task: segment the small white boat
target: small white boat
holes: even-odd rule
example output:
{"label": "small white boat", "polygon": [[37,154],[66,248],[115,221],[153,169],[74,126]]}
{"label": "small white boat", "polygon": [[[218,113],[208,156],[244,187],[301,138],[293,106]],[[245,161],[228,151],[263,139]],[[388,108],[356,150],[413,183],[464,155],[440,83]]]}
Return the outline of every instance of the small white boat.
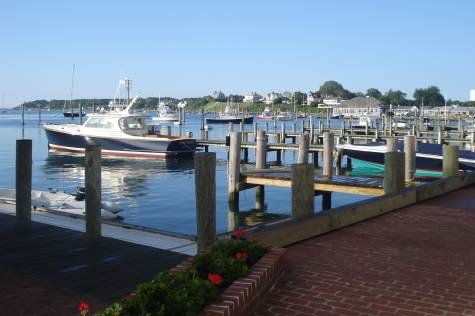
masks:
{"label": "small white boat", "polygon": [[175,105],[171,104],[167,104],[163,102],[160,102],[159,105],[158,110],[159,108],[158,116],[153,117],[152,120],[161,122],[162,123],[170,123],[177,122],[179,121],[179,117],[178,113],[174,110]]}
{"label": "small white boat", "polygon": [[[56,211],[73,215],[85,215],[85,200],[77,199],[76,195],[52,190],[48,192],[44,191],[31,191],[31,205],[35,208],[42,208],[47,210]],[[120,219],[119,212],[123,210],[123,209],[120,205],[109,202],[103,202],[101,205],[101,218],[108,220],[115,220]],[[16,199],[16,190],[12,189],[0,188],[0,202],[5,203],[15,203]]]}

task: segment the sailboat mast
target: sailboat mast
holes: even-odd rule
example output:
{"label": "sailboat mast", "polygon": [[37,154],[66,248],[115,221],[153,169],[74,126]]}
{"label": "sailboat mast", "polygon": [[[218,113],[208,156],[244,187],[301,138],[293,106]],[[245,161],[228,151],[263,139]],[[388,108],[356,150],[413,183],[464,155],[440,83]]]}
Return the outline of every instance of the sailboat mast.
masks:
{"label": "sailboat mast", "polygon": [[72,103],[73,99],[74,79],[75,71],[75,64],[73,64],[72,73],[71,85],[70,96],[70,108],[71,118],[72,120],[74,116],[73,113],[73,107]]}

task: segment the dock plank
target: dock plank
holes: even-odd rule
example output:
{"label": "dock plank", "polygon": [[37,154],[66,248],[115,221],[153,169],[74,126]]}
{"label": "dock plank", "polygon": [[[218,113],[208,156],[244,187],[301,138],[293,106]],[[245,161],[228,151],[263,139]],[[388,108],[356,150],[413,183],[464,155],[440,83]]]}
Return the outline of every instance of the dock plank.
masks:
{"label": "dock plank", "polygon": [[[349,193],[367,195],[384,195],[383,180],[378,178],[347,176],[334,175],[332,176],[323,176],[320,172],[316,174],[314,179],[315,183],[314,189],[317,191],[325,191]],[[241,172],[241,181],[245,184],[266,185],[286,187],[291,188],[291,175],[290,170],[286,169],[271,170],[265,169],[260,170],[254,170]]]}
{"label": "dock plank", "polygon": [[21,221],[12,216],[0,214],[0,267],[5,267],[31,277],[82,295],[87,295],[105,302],[112,302],[133,291],[138,283],[148,280],[161,271],[167,270],[182,261],[189,256],[182,254],[104,237],[96,241],[90,241],[86,239],[84,233],[35,222],[27,222]]}

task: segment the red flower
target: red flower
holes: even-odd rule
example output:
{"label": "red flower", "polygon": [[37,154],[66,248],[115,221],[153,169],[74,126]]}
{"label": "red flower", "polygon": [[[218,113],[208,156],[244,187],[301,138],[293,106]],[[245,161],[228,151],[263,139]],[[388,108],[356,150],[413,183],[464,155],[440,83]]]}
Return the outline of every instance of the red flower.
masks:
{"label": "red flower", "polygon": [[243,262],[247,261],[248,257],[248,254],[245,252],[236,252],[235,255],[236,260],[242,262]]}
{"label": "red flower", "polygon": [[242,239],[240,238],[244,237],[245,233],[243,229],[241,228],[237,228],[235,232],[236,237],[239,239]]}
{"label": "red flower", "polygon": [[79,305],[79,310],[81,315],[84,316],[88,314],[89,310],[89,304],[85,303],[86,302],[81,302]]}
{"label": "red flower", "polygon": [[223,279],[219,274],[215,274],[209,273],[208,276],[208,280],[212,282],[212,283],[216,285],[220,285],[223,281]]}

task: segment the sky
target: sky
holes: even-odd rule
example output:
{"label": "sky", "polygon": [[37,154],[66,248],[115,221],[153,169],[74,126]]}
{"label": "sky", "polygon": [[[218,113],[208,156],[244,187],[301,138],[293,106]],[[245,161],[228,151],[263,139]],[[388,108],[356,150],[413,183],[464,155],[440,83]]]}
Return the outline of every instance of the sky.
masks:
{"label": "sky", "polygon": [[469,89],[475,89],[475,0],[440,1],[412,0],[342,0],[242,1],[236,0],[110,1],[104,0],[60,1],[44,0],[40,1],[0,0],[0,107],[11,107],[34,99],[64,99],[70,96],[72,65],[76,64],[73,98],[111,98],[115,96],[119,80],[126,76],[133,80],[133,92],[148,96],[190,97],[208,95],[218,89],[227,94],[247,94],[252,91],[264,94],[273,91],[315,91],[325,80],[335,80],[351,91],[365,91],[369,88],[376,88],[384,92],[390,89],[400,89],[412,97],[415,88],[437,85],[448,99],[468,100]]}

